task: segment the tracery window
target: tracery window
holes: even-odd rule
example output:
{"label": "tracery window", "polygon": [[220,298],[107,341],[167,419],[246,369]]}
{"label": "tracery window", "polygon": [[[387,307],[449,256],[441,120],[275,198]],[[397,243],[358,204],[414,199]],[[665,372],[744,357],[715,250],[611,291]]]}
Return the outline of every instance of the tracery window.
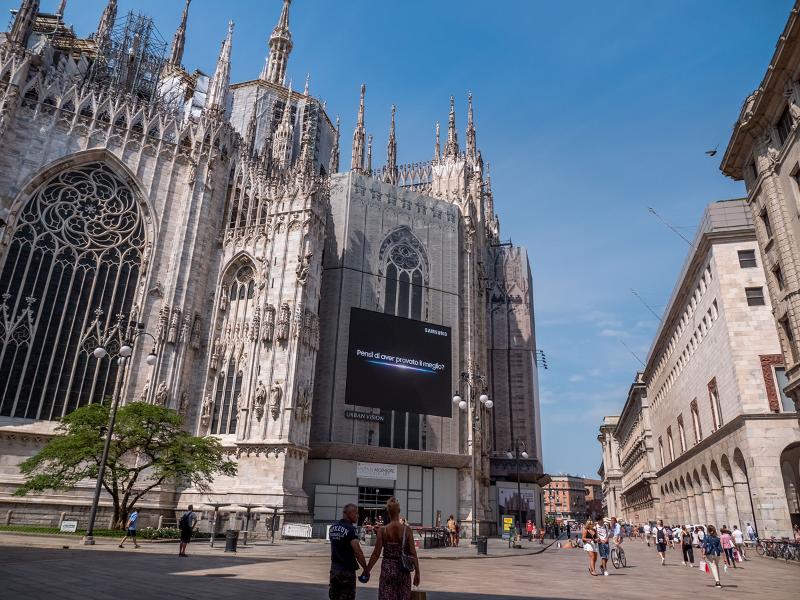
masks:
{"label": "tracery window", "polygon": [[57,419],[83,405],[100,402],[112,393],[117,371],[115,360],[95,360],[81,346],[81,339],[96,317],[104,327],[129,316],[133,304],[145,240],[143,220],[134,193],[126,183],[104,163],[92,163],[61,172],[40,186],[19,214],[0,275],[0,388],[0,415],[30,419]]}
{"label": "tracery window", "polygon": [[[381,246],[379,257],[380,271],[385,276],[384,291],[384,313],[421,320],[423,316],[423,298],[424,288],[427,282],[428,260],[424,248],[408,227],[401,226],[390,233]],[[421,431],[424,427],[425,417],[417,414],[397,411],[386,411],[379,432],[379,446],[412,449],[421,449]],[[422,430],[422,449],[425,449],[424,434]]]}
{"label": "tracery window", "polygon": [[[255,271],[249,259],[244,258],[237,261],[228,271],[229,275],[223,278],[218,314],[215,347],[209,376],[213,383],[212,395],[214,404],[210,433],[215,434],[232,434],[236,432],[238,407],[243,403],[242,392],[244,366],[242,362],[244,343],[254,325],[253,319],[256,311],[255,288]],[[217,367],[217,361],[221,366]]]}

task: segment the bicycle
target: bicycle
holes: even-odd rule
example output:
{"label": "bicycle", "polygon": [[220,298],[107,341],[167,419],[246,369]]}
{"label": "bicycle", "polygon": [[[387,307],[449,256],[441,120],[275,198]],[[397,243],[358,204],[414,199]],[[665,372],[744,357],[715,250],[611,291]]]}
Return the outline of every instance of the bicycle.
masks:
{"label": "bicycle", "polygon": [[611,562],[616,569],[627,567],[625,553],[621,546],[617,545],[611,550]]}

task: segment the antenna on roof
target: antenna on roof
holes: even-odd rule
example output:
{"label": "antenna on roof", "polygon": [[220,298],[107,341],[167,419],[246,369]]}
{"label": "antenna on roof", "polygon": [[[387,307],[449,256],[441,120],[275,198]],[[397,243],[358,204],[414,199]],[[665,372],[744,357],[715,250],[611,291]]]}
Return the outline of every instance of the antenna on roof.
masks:
{"label": "antenna on roof", "polygon": [[694,248],[693,243],[689,240],[682,234],[672,225],[661,217],[654,208],[648,207],[649,212],[650,212],[672,231],[687,243],[690,247]]}
{"label": "antenna on roof", "polygon": [[644,301],[644,300],[635,289],[631,288],[631,292],[657,319],[658,319],[661,323],[662,319],[647,302]]}
{"label": "antenna on roof", "polygon": [[646,365],[639,357],[621,338],[617,338],[618,340],[631,354],[644,367],[646,367]]}

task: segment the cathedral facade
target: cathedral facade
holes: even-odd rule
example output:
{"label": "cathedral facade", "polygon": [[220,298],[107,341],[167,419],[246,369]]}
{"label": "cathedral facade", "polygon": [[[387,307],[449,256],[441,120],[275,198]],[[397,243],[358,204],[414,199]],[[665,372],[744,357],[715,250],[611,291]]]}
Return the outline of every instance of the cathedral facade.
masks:
{"label": "cathedral facade", "polygon": [[[0,35],[0,458],[0,505],[43,522],[58,512],[85,513],[94,483],[86,482],[70,492],[20,500],[10,496],[21,480],[17,465],[45,444],[59,418],[78,407],[110,398],[120,375],[120,401],[145,401],[175,408],[193,434],[217,436],[239,465],[237,477],[218,477],[210,490],[166,488],[145,498],[140,511],[168,514],[189,504],[272,507],[288,522],[331,522],[347,502],[358,502],[367,516],[392,494],[401,499],[411,523],[429,525],[454,513],[466,524],[492,522],[496,488],[516,474],[506,450],[525,447],[521,478],[536,494],[542,470],[531,274],[524,249],[501,243],[490,182],[477,143],[471,95],[468,99],[465,147],[460,146],[452,97],[445,140],[437,128],[433,159],[399,166],[393,107],[385,167],[372,168],[372,143],[365,126],[366,88],[362,86],[349,170],[340,169],[340,129],[319,100],[286,84],[291,49],[290,0],[284,0],[262,72],[250,82],[230,82],[234,25],[230,22],[212,75],[182,65],[189,0],[171,44],[159,39],[148,16],[117,14],[117,0],[109,1],[92,36],[80,39],[65,22],[63,0],[55,14],[41,11],[39,0],[23,0],[9,31]],[[447,416],[401,406],[390,409],[346,404],[348,329],[353,308],[450,328],[453,392],[465,397],[466,408],[450,402]],[[141,330],[154,337],[138,336],[128,368],[120,372],[112,350]],[[102,343],[112,349],[110,358],[96,359],[91,350]],[[158,358],[152,365],[143,359],[153,350]],[[529,516],[542,518],[535,500]]]}

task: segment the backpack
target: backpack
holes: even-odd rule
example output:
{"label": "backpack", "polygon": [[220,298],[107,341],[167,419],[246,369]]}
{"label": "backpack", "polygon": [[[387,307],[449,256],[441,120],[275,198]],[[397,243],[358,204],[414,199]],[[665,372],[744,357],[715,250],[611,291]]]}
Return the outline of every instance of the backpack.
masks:
{"label": "backpack", "polygon": [[657,529],[656,538],[657,536],[657,541],[660,543],[665,543],[665,531],[662,527],[661,529]]}
{"label": "backpack", "polygon": [[190,527],[190,522],[189,511],[183,514],[178,523],[178,528],[182,530],[189,529]]}

